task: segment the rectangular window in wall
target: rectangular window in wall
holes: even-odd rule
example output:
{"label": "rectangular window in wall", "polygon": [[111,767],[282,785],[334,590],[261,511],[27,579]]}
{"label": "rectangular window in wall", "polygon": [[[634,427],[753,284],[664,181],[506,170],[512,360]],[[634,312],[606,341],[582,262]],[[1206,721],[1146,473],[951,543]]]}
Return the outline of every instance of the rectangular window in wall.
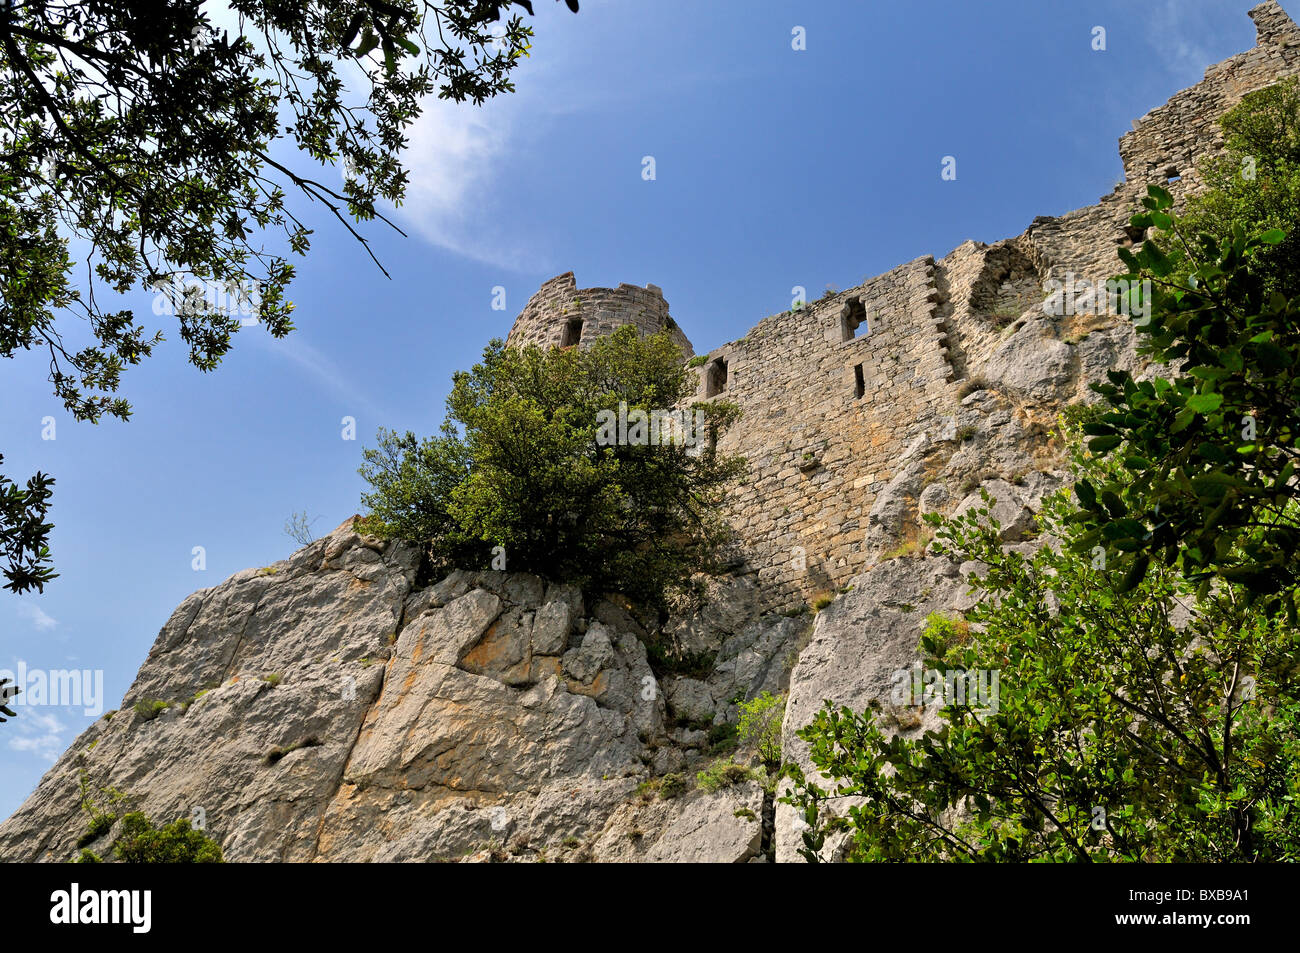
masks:
{"label": "rectangular window in wall", "polygon": [[561,347],[570,347],[578,345],[581,337],[583,322],[579,317],[568,321],[564,328],[561,341]]}
{"label": "rectangular window in wall", "polygon": [[705,397],[712,397],[725,391],[727,384],[728,370],[726,361],[722,358],[717,358],[708,365],[705,384],[706,386]]}
{"label": "rectangular window in wall", "polygon": [[858,364],[854,366],[854,395],[855,399],[859,399],[863,397],[865,393],[865,383],[864,368],[862,364]]}
{"label": "rectangular window in wall", "polygon": [[841,342],[847,342],[853,340],[857,337],[866,337],[869,332],[869,328],[865,306],[859,297],[846,302],[841,310]]}

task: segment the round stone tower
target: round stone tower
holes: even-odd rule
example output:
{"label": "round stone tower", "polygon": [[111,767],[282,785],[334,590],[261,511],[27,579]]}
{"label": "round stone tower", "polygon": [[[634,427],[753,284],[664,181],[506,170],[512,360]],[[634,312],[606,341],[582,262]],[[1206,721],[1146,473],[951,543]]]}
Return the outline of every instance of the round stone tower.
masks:
{"label": "round stone tower", "polygon": [[645,335],[666,330],[688,359],[694,355],[692,344],[672,318],[660,288],[652,284],[641,287],[624,283],[615,288],[578,289],[572,271],[545,281],[515,320],[506,342],[510,346],[521,347],[531,344],[543,347],[560,346],[584,346],[624,325],[634,325]]}

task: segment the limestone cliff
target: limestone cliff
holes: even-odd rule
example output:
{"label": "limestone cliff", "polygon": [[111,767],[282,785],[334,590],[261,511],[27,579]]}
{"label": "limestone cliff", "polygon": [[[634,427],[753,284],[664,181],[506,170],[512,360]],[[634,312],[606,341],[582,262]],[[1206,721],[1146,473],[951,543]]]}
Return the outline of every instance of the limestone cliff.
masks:
{"label": "limestone cliff", "polygon": [[[626,608],[535,577],[481,571],[425,581],[416,549],[356,535],[351,521],[275,566],[244,572],[186,599],[163,628],[117,713],[85,730],[0,831],[0,859],[67,861],[85,827],[77,788],[81,777],[131,793],[154,818],[200,816],[232,861],[432,860],[465,858],[754,861],[797,859],[794,817],[751,779],[709,793],[690,784],[736,716],[736,702],[764,691],[789,692],[784,735],[786,757],[809,766],[795,732],[825,699],[857,707],[887,697],[891,673],[912,663],[926,613],[969,605],[962,568],[917,551],[921,513],[959,511],[990,491],[1009,546],[1031,546],[1033,512],[1066,475],[1047,431],[1060,407],[1084,397],[1088,380],[1133,361],[1131,324],[1123,316],[1043,312],[1043,285],[1071,274],[1101,280],[1115,270],[1115,249],[1140,240],[1126,225],[1148,181],[1166,181],[1178,196],[1196,187],[1194,163],[1222,146],[1215,120],[1246,93],[1300,72],[1300,31],[1274,2],[1254,8],[1258,46],[1207,71],[1205,80],[1144,117],[1119,143],[1128,179],[1095,206],[1034,222],[1023,235],[991,245],[967,242],[942,259],[923,258],[811,306],[761,321],[747,336],[704,355],[700,397],[724,393],[746,413],[724,448],[748,456],[753,471],[728,504],[742,544],[733,575],[709,580],[703,603],[650,633]],[[670,331],[692,353],[658,288],[578,289],[570,274],[548,282],[517,320],[511,341],[582,345],[623,323]],[[685,675],[651,665],[645,644],[663,634],[708,663]],[[795,611],[820,592],[838,597],[817,614]],[[661,782],[673,774],[687,781],[674,798]],[[928,724],[909,719],[897,730],[919,732]]]}
{"label": "limestone cliff", "polygon": [[[251,861],[453,860],[489,849],[516,857],[567,856],[586,859],[747,860],[760,854],[764,792],[751,781],[712,795],[697,791],[670,799],[636,793],[641,781],[702,763],[711,719],[729,706],[721,700],[782,688],[803,620],[747,614],[744,585],[712,608],[709,631],[723,642],[708,680],[656,679],[648,663],[643,630],[624,609],[606,600],[587,607],[578,591],[523,574],[456,572],[432,585],[417,586],[418,551],[356,535],[349,522],[275,566],[243,572],[186,600],[163,628],[120,709],[83,732],[18,812],[0,827],[0,858],[68,861],[87,824],[78,804],[80,775],[139,797],[139,807],[153,817],[200,816],[229,859]],[[89,848],[112,843],[112,831]]]}

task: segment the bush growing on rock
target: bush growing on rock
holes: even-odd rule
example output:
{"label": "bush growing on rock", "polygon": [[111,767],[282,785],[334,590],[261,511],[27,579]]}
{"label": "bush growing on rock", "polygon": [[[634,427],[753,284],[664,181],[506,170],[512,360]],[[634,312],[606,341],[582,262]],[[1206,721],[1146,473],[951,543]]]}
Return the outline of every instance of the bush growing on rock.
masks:
{"label": "bush growing on rock", "polygon": [[1300,84],[1293,78],[1250,94],[1221,120],[1228,152],[1200,170],[1209,189],[1189,199],[1187,214],[1175,216],[1170,193],[1155,185],[1131,225],[1149,236],[1136,251],[1120,250],[1131,279],[1143,278],[1153,285],[1148,317],[1135,322],[1140,349],[1170,374],[1146,381],[1116,370],[1095,387],[1109,406],[1087,425],[1091,451],[1124,462],[1111,480],[1079,483],[1080,520],[1090,529],[1077,542],[1128,562],[1133,583],[1155,553],[1171,559],[1206,592],[1215,577],[1243,584],[1248,596],[1286,604],[1296,619],[1293,589],[1300,570],[1300,508],[1295,479],[1297,409],[1300,405],[1300,117]]}
{"label": "bush growing on rock", "polygon": [[170,703],[162,700],[154,699],[142,699],[135,704],[134,709],[137,715],[145,721],[151,721],[156,718],[164,711],[170,707]]}
{"label": "bush growing on rock", "polygon": [[[1121,250],[1132,271],[1126,278],[1146,278],[1154,286],[1149,315],[1137,324],[1141,350],[1176,373],[1144,381],[1125,371],[1109,371],[1107,382],[1092,385],[1105,399],[1104,410],[1084,425],[1091,452],[1117,461],[1112,471],[1077,481],[1078,521],[1086,528],[1073,544],[1127,567],[1126,585],[1135,585],[1154,558],[1169,558],[1206,596],[1214,579],[1240,584],[1246,597],[1285,603],[1295,619],[1294,590],[1300,575],[1300,498],[1295,481],[1300,399],[1300,299],[1264,291],[1270,268],[1259,256],[1284,241],[1280,229],[1249,237],[1239,226],[1222,242],[1208,234],[1194,239],[1171,211],[1172,199],[1165,190],[1151,186],[1147,210],[1133,221],[1159,230],[1136,254]],[[1193,271],[1181,279],[1162,247],[1180,246]]]}
{"label": "bush growing on rock", "polygon": [[[472,371],[457,373],[447,402],[448,416],[439,435],[428,440],[381,430],[377,449],[367,449],[361,473],[374,489],[362,497],[370,512],[363,527],[383,535],[432,542],[431,553],[442,568],[509,568],[576,583],[594,591],[617,591],[645,604],[662,605],[666,591],[679,587],[694,572],[707,568],[726,531],[715,511],[725,488],[743,469],[743,460],[717,453],[707,435],[693,446],[666,441],[644,444],[597,441],[602,411],[664,411],[686,404],[695,392],[695,374],[684,369],[681,351],[666,334],[639,336],[635,328],[625,327],[585,348],[514,349],[494,340]],[[721,435],[739,416],[735,405],[712,402],[698,405],[712,434]]]}
{"label": "bush growing on rock", "polygon": [[660,780],[658,786],[658,792],[661,799],[669,800],[677,797],[686,792],[686,783],[679,773],[671,773],[663,776]]}
{"label": "bush growing on rock", "polygon": [[[1220,120],[1227,148],[1224,155],[1206,163],[1200,171],[1209,188],[1190,199],[1184,221],[1189,235],[1210,234],[1222,241],[1238,225],[1247,235],[1281,228],[1288,236],[1275,246],[1260,250],[1259,257],[1266,294],[1276,290],[1288,298],[1300,294],[1300,80],[1289,78],[1280,83],[1250,93]],[[1183,275],[1192,269],[1184,266]]]}
{"label": "bush growing on rock", "polygon": [[86,830],[76,843],[80,851],[74,863],[101,863],[103,858],[87,846],[110,832],[121,818],[120,832],[111,845],[111,850],[119,861],[135,863],[202,863],[223,861],[220,845],[182,818],[159,828],[141,811],[122,812],[132,799],[123,791],[94,783],[84,768],[79,775],[80,805],[89,818]]}
{"label": "bush growing on rock", "polygon": [[696,777],[697,785],[701,790],[712,793],[750,780],[767,781],[767,776],[763,771],[738,764],[728,758],[717,761],[704,770],[698,772]]}
{"label": "bush growing on rock", "polygon": [[120,861],[131,863],[222,863],[223,859],[220,845],[200,831],[193,829],[190,823],[182,818],[158,828],[141,812],[131,812],[122,817],[122,834],[114,841],[113,850]]}
{"label": "bush growing on rock", "polygon": [[772,772],[780,767],[782,755],[781,735],[785,709],[785,696],[765,691],[750,701],[739,703],[738,707],[740,716],[737,731],[739,742],[742,746],[754,748],[764,766]]}

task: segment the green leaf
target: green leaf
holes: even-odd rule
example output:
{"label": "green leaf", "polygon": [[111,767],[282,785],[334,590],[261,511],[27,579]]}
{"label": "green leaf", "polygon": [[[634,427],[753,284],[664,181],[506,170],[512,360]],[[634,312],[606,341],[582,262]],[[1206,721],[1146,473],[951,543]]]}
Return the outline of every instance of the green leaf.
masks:
{"label": "green leaf", "polygon": [[1075,485],[1075,493],[1079,500],[1085,508],[1090,509],[1094,507],[1096,503],[1096,490],[1089,481],[1085,479],[1081,479]]}
{"label": "green leaf", "polygon": [[1173,198],[1169,191],[1159,185],[1148,185],[1147,191],[1149,196],[1157,200],[1157,207],[1162,209],[1171,207],[1173,204]]}
{"label": "green leaf", "polygon": [[1139,585],[1147,573],[1151,559],[1148,553],[1143,553],[1135,557],[1120,584],[1118,591],[1122,593],[1130,592]]}
{"label": "green leaf", "polygon": [[1174,419],[1173,425],[1169,429],[1170,435],[1182,432],[1187,429],[1187,425],[1196,419],[1196,412],[1188,408],[1184,407]]}
{"label": "green leaf", "polygon": [[359,58],[367,55],[379,45],[379,39],[370,28],[367,28],[362,36],[361,44],[354,55]]}

